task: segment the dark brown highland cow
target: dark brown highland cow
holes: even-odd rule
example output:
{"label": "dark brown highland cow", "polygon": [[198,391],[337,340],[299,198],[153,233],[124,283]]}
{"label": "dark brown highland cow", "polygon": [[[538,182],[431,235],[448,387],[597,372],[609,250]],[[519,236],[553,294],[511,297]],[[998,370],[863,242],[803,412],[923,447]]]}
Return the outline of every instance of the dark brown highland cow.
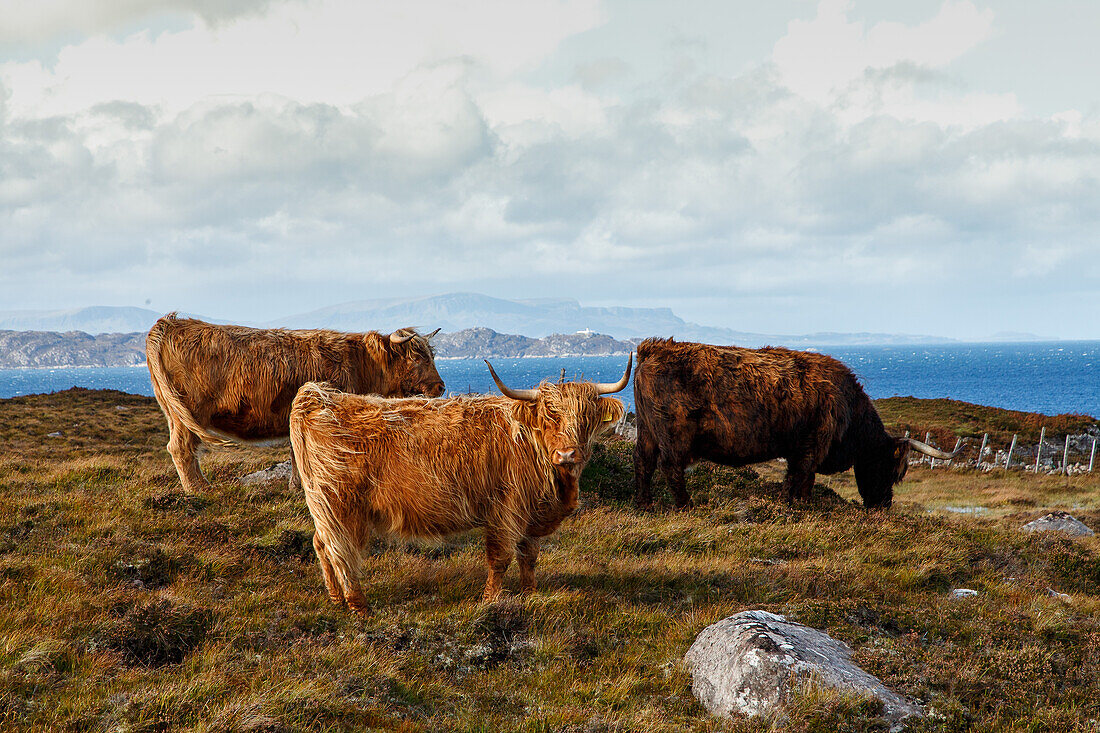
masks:
{"label": "dark brown highland cow", "polygon": [[634,386],[638,431],[635,453],[636,503],[642,507],[652,503],[651,484],[654,468],[659,465],[669,484],[678,508],[691,504],[685,486],[685,467],[701,459],[736,467],[777,458],[787,459],[785,486],[789,501],[808,501],[816,473],[835,474],[853,467],[859,492],[866,507],[890,507],[894,485],[904,478],[910,447],[944,460],[954,457],[912,439],[891,437],[885,430],[875,408],[851,371],[842,363],[826,355],[774,347],[752,349],[650,339],[639,344]]}
{"label": "dark brown highland cow", "polygon": [[432,538],[484,527],[486,562],[490,569],[482,598],[493,601],[501,592],[503,573],[518,554],[521,592],[532,592],[540,538],[553,532],[577,506],[580,475],[591,455],[594,438],[623,417],[621,401],[601,396],[625,389],[630,373],[630,361],[618,384],[543,383],[537,389],[511,390],[490,370],[504,397],[481,395],[439,399],[414,398],[394,400],[346,394],[318,384],[305,384],[294,400],[290,418],[291,441],[299,463],[306,501],[315,523],[314,545],[330,599],[363,614],[367,609],[360,582],[360,568],[375,532]]}
{"label": "dark brown highland cow", "polygon": [[325,381],[348,392],[400,397],[421,394],[439,396],[445,387],[434,365],[434,353],[428,341],[437,332],[424,336],[406,328],[388,335],[375,332],[345,333],[327,330],[258,329],[231,325],[216,325],[193,319],[180,319],[173,312],[159,319],[146,338],[146,355],[155,395],[168,421],[170,433],[168,447],[185,491],[195,492],[209,487],[197,463],[200,440],[215,444],[279,445],[288,442],[290,405],[300,386],[309,381]]}

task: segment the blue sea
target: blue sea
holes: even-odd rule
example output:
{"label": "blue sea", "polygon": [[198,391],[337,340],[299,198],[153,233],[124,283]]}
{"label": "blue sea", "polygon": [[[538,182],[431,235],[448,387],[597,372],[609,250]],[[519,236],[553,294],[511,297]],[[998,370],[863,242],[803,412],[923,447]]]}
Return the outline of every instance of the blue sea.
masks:
{"label": "blue sea", "polygon": [[[1049,414],[1080,413],[1100,417],[1100,340],[1014,344],[961,344],[922,346],[823,347],[819,350],[840,359],[856,373],[871,397],[912,396],[923,398],[945,397],[984,405]],[[0,398],[57,391],[73,387],[108,388],[136,394],[153,395],[148,373],[144,367],[108,367],[104,368],[59,368],[0,370]],[[494,359],[494,367],[509,386],[520,388],[536,386],[541,379],[556,380],[564,367],[568,379],[616,382],[625,367],[626,357],[580,357],[562,358]],[[451,393],[497,392],[482,359],[440,359],[436,364]],[[619,396],[633,409],[632,392],[630,386]]]}

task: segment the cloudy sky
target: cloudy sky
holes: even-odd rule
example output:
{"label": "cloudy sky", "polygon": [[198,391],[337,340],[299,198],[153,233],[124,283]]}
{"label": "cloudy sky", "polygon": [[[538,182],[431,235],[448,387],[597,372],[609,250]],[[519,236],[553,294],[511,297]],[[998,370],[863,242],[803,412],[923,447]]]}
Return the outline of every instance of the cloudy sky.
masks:
{"label": "cloudy sky", "polygon": [[887,331],[979,338],[1001,331],[1027,331],[1056,337],[1100,338],[1100,5],[1067,0],[680,0],[402,0],[0,0],[0,310],[105,304],[188,310],[226,319],[264,320],[351,300],[474,290],[505,298],[570,297],[589,305],[669,306],[688,320],[750,332]]}

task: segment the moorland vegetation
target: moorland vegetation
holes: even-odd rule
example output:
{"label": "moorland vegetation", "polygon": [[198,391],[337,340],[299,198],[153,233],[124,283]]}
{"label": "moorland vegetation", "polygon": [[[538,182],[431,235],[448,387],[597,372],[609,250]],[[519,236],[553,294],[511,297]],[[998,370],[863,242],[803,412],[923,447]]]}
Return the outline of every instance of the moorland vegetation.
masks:
{"label": "moorland vegetation", "polygon": [[[238,478],[285,458],[285,449],[216,448],[204,463],[213,488],[202,495],[183,493],[169,456],[165,422],[153,399],[109,391],[73,390],[0,402],[0,730],[227,731],[361,730],[580,731],[766,730],[766,720],[712,720],[692,696],[681,658],[700,629],[740,610],[761,608],[826,631],[854,647],[856,662],[931,713],[912,728],[919,731],[1014,730],[1096,731],[1100,715],[1100,539],[1023,533],[1019,526],[1057,507],[1100,529],[1100,474],[1064,477],[997,471],[911,469],[888,512],[862,509],[851,473],[818,478],[811,505],[789,507],[780,494],[783,466],[773,463],[737,470],[700,463],[687,477],[696,507],[684,512],[634,510],[630,443],[612,438],[600,444],[584,475],[580,510],[543,544],[536,593],[521,600],[514,568],[505,578],[506,599],[489,605],[476,601],[485,572],[477,533],[437,542],[382,541],[364,567],[369,612],[364,618],[329,603],[312,551],[312,524],[302,496],[282,482],[245,485]],[[932,431],[941,442],[993,426],[1022,434],[1037,416],[902,398],[877,403],[890,430]],[[841,696],[809,692],[788,708],[788,731],[885,731],[872,705]],[[951,601],[949,590],[975,588],[975,598]]]}

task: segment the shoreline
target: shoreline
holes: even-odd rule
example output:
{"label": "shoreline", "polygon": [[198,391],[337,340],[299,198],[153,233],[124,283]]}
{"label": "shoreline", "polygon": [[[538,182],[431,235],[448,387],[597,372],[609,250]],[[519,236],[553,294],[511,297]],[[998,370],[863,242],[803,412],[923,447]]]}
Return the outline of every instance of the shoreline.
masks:
{"label": "shoreline", "polygon": [[40,366],[24,366],[0,367],[0,371],[18,371],[41,370],[64,369],[102,369],[125,368],[147,368],[147,362],[142,362],[138,364],[106,365],[62,365]]}

